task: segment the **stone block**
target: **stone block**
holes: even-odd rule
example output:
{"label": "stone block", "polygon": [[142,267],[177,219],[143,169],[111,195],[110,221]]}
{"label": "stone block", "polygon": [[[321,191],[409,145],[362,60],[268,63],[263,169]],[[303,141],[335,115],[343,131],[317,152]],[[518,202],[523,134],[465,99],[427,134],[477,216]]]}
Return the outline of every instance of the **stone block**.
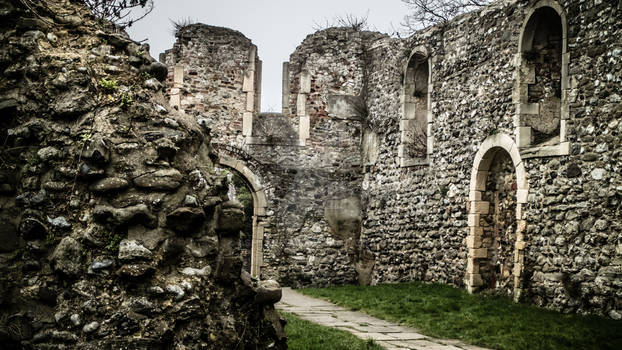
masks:
{"label": "stone block", "polygon": [[299,93],[307,94],[310,93],[311,85],[311,75],[308,70],[303,70],[300,75],[300,88]]}
{"label": "stone block", "polygon": [[406,102],[403,106],[403,118],[406,119],[414,119],[415,115],[415,103],[410,102]]}
{"label": "stone block", "polygon": [[243,82],[243,86],[242,91],[245,92],[250,92],[254,91],[254,76],[255,72],[253,71],[246,71],[244,75]]}
{"label": "stone block", "polygon": [[529,147],[531,143],[531,127],[518,127],[517,130],[517,139],[518,147]]}
{"label": "stone block", "polygon": [[486,201],[471,201],[471,213],[476,213],[485,215],[489,213],[490,203]]}
{"label": "stone block", "polygon": [[488,174],[488,171],[485,171],[477,170],[472,172],[471,180],[470,185],[470,190],[473,191],[481,191],[485,190],[485,187]]}
{"label": "stone block", "polygon": [[467,248],[471,249],[480,248],[482,243],[482,239],[481,235],[470,235],[466,237]]}
{"label": "stone block", "polygon": [[246,95],[246,111],[250,112],[254,112],[255,108],[255,97],[254,92],[247,92]]}
{"label": "stone block", "polygon": [[296,104],[297,114],[300,118],[301,117],[306,115],[306,101],[307,95],[305,94],[299,93],[297,96],[297,102]]}
{"label": "stone block", "polygon": [[476,213],[472,213],[468,214],[468,226],[470,227],[474,227],[479,226],[480,214]]}
{"label": "stone block", "polygon": [[477,201],[481,200],[482,196],[482,192],[480,191],[470,191],[469,194],[469,201]]}
{"label": "stone block", "polygon": [[522,115],[538,115],[540,112],[540,108],[539,103],[521,103],[519,107],[519,113]]}
{"label": "stone block", "polygon": [[564,142],[559,144],[559,155],[566,155],[570,154],[570,142]]}
{"label": "stone block", "polygon": [[398,146],[398,156],[400,159],[404,159],[404,146],[405,145],[401,144],[399,145]]}
{"label": "stone block", "polygon": [[465,281],[468,286],[476,287],[477,286],[483,285],[483,281],[480,274],[478,273],[467,273],[466,277],[466,281]]}
{"label": "stone block", "polygon": [[521,233],[525,231],[526,227],[526,221],[519,218],[518,218],[516,223],[517,227],[516,229],[517,233]]}
{"label": "stone block", "polygon": [[561,121],[560,119],[560,143],[563,143],[567,141],[567,120],[562,119]]}
{"label": "stone block", "polygon": [[309,138],[310,134],[310,118],[306,116],[301,116],[299,119],[299,138],[301,139],[305,139]]}
{"label": "stone block", "polygon": [[518,189],[517,192],[517,203],[527,203],[528,199],[528,195],[529,193],[528,189]]}
{"label": "stone block", "polygon": [[243,117],[243,128],[242,132],[244,136],[251,136],[252,134],[253,120],[253,113],[249,112],[244,112]]}
{"label": "stone block", "polygon": [[183,85],[184,71],[183,65],[179,64],[174,65],[173,76],[173,80],[174,86],[179,87]]}
{"label": "stone block", "polygon": [[468,273],[473,274],[478,274],[479,272],[479,263],[473,258],[468,258],[467,261],[467,267],[466,269]]}
{"label": "stone block", "polygon": [[477,236],[481,237],[483,233],[483,228],[478,226],[474,227],[469,227],[469,235],[473,236]]}
{"label": "stone block", "polygon": [[[432,136],[431,132],[431,128],[429,127],[429,129],[427,139],[427,154],[429,155],[433,154],[434,139]],[[432,125],[428,125],[430,126]]]}
{"label": "stone block", "polygon": [[516,172],[517,186],[518,189],[528,189],[527,173],[524,166],[524,163],[521,162],[515,169]]}
{"label": "stone block", "polygon": [[472,249],[469,249],[469,257],[472,258],[478,259],[483,258],[487,258],[488,254],[487,253],[487,248],[476,248]]}
{"label": "stone block", "polygon": [[329,115],[334,118],[341,119],[360,119],[363,106],[365,102],[361,100],[361,98],[357,96],[351,95],[329,95],[327,99],[327,111]]}

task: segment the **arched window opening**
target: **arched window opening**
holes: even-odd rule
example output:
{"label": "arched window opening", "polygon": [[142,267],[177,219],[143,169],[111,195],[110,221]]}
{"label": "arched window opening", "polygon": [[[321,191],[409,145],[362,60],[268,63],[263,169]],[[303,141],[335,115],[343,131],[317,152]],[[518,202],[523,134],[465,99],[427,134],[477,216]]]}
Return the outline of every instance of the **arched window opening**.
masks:
{"label": "arched window opening", "polygon": [[403,117],[400,124],[400,132],[401,134],[399,154],[401,166],[408,166],[428,163],[428,154],[431,153],[431,127],[430,98],[431,87],[430,82],[430,65],[428,56],[423,49],[416,51],[409,60],[406,67],[404,77],[403,108]]}
{"label": "arched window opening", "polygon": [[517,141],[523,155],[527,157],[532,156],[542,156],[568,154],[568,147],[566,140],[566,127],[567,113],[566,100],[567,78],[567,67],[565,19],[561,7],[549,1],[545,1],[532,9],[524,26],[520,46],[519,96]]}

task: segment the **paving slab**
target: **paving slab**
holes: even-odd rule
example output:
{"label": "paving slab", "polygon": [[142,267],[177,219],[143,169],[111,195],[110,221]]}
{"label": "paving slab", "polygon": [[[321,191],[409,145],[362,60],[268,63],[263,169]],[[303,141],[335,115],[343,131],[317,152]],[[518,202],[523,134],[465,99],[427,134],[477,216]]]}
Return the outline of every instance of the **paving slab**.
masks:
{"label": "paving slab", "polygon": [[387,350],[402,350],[406,349],[415,350],[491,350],[471,345],[465,344],[458,340],[448,339],[437,339],[423,335],[416,329],[378,319],[363,313],[349,310],[326,301],[313,298],[303,295],[289,288],[283,288],[282,300],[276,304],[277,309],[294,314],[303,319],[322,325],[346,331],[362,339],[372,339]]}

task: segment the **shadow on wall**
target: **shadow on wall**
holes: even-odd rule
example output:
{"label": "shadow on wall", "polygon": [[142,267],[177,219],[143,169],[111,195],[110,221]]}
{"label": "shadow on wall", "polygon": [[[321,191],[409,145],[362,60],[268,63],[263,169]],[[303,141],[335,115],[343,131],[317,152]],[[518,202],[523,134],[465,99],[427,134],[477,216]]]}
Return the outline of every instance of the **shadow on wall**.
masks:
{"label": "shadow on wall", "polygon": [[371,282],[371,278],[374,262],[374,255],[368,252],[362,250],[359,243],[362,217],[360,197],[351,196],[340,199],[331,199],[326,201],[324,211],[324,217],[330,228],[332,234],[338,239],[343,241],[356,271],[357,271],[359,284],[368,286]]}
{"label": "shadow on wall", "polygon": [[253,127],[252,136],[265,139],[269,143],[273,144],[278,143],[283,143],[290,144],[298,139],[297,133],[293,128],[287,117],[280,113],[260,113],[255,118],[253,122]]}

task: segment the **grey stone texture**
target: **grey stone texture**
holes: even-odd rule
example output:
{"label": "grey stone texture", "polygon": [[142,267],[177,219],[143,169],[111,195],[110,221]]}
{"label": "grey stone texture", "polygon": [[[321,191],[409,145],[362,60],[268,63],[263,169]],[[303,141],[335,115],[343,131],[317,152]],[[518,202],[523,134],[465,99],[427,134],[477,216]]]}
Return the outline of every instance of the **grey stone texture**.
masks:
{"label": "grey stone texture", "polygon": [[[245,214],[227,201],[225,177],[213,170],[214,153],[209,143],[209,125],[200,126],[195,118],[170,108],[157,80],[165,80],[168,68],[149,56],[148,49],[94,18],[81,2],[64,0],[23,1],[0,0],[0,139],[0,306],[0,349],[181,349],[286,348],[284,333],[273,304],[277,300],[258,288],[259,280],[243,277],[239,231],[220,226],[215,212],[226,211],[228,222],[242,222]],[[277,282],[267,284],[273,296],[280,290]]]}
{"label": "grey stone texture", "polygon": [[[621,202],[622,178],[620,174],[622,50],[622,9],[618,3],[602,1],[502,1],[402,39],[348,28],[329,28],[307,36],[284,66],[284,105],[281,115],[258,115],[260,64],[255,46],[237,31],[197,24],[179,30],[175,46],[161,57],[170,70],[165,86],[172,104],[213,128],[211,142],[223,165],[241,172],[256,192],[255,231],[253,235],[254,273],[290,286],[397,282],[419,280],[447,283],[474,291],[489,289],[538,305],[567,312],[619,315],[622,308]],[[324,214],[341,212],[329,206],[354,196],[360,203],[360,215],[333,218]],[[425,69],[408,74],[409,61],[413,54],[427,56],[429,76],[425,87]],[[408,133],[414,125],[422,128],[427,119],[426,138],[416,145]],[[492,157],[500,149],[512,158]]]}

